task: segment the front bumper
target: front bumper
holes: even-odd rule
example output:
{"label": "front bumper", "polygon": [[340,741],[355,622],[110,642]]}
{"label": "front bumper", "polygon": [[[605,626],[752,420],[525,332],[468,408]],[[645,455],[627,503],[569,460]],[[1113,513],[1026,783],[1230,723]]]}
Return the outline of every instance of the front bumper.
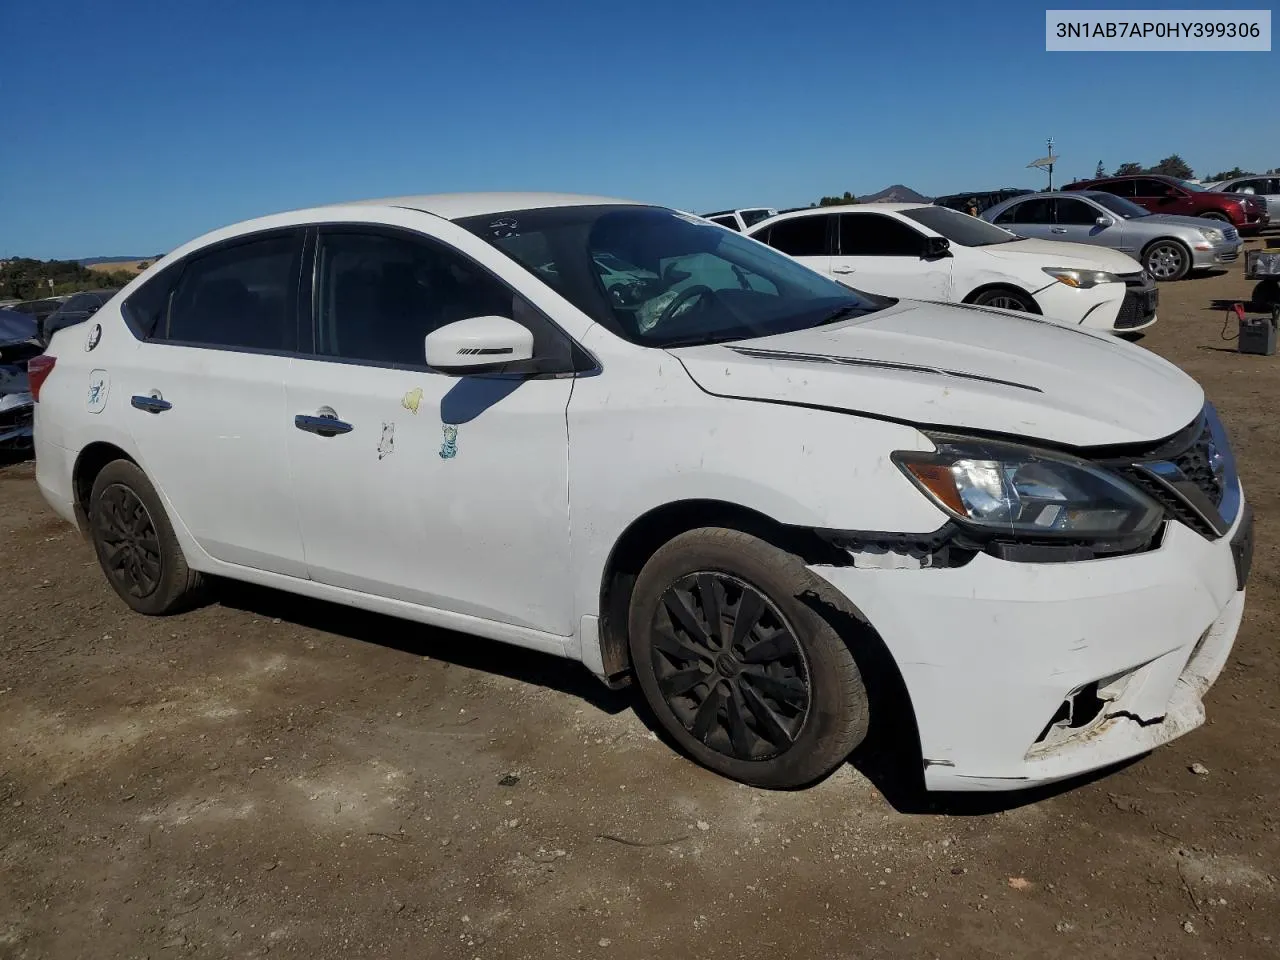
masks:
{"label": "front bumper", "polygon": [[1228,265],[1238,260],[1243,242],[1238,239],[1233,242],[1215,245],[1209,250],[1194,249],[1192,253],[1192,269],[1202,269]]}
{"label": "front bumper", "polygon": [[1112,331],[1122,306],[1126,291],[1125,285],[1117,283],[1103,283],[1087,289],[1074,288],[1056,281],[1034,292],[1034,296],[1044,317],[1103,331]]}
{"label": "front bumper", "polygon": [[[1240,625],[1245,593],[1238,586],[1231,542],[1248,512],[1242,509],[1229,534],[1213,542],[1174,520],[1169,521],[1160,548],[1141,554],[1076,563],[1030,564],[1003,561],[981,553],[959,568],[896,570],[817,565],[810,568],[850,599],[879,633],[897,663],[912,702],[920,738],[926,786],[932,790],[1009,790],[1062,780],[1142,754],[1199,726],[1205,718],[1201,699],[1224,665]],[[1111,697],[1088,723],[1073,729],[1061,722],[1063,708],[1082,690],[1100,690]]]}
{"label": "front bumper", "polygon": [[26,450],[31,448],[33,443],[33,434],[34,404],[29,392],[0,393],[0,450]]}

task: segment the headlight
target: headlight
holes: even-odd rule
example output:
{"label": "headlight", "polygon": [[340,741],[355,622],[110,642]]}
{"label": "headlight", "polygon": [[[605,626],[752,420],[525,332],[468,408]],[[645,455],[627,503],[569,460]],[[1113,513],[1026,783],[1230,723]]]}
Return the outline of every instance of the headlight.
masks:
{"label": "headlight", "polygon": [[1118,476],[1086,462],[1068,456],[1006,443],[939,436],[933,438],[938,450],[933,453],[899,451],[892,456],[895,463],[934,502],[954,518],[990,533],[1011,535],[1023,539],[1125,540],[1150,538],[1164,515],[1161,506]]}
{"label": "headlight", "polygon": [[1208,241],[1212,243],[1217,243],[1222,242],[1225,238],[1224,233],[1220,230],[1212,228],[1197,228],[1199,233]]}
{"label": "headlight", "polygon": [[1060,282],[1075,288],[1088,289],[1102,283],[1123,282],[1118,276],[1112,273],[1101,271],[1082,270],[1070,268],[1062,268],[1044,267],[1042,271]]}

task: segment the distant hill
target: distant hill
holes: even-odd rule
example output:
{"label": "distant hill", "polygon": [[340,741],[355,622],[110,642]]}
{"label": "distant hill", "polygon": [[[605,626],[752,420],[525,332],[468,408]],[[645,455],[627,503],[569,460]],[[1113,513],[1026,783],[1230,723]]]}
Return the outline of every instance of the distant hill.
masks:
{"label": "distant hill", "polygon": [[158,255],[151,255],[149,256],[117,256],[99,257],[80,259],[75,261],[88,268],[97,264],[132,262],[158,259]]}
{"label": "distant hill", "polygon": [[931,199],[901,184],[894,184],[876,193],[858,197],[859,202],[866,203],[883,202],[906,203],[929,203]]}

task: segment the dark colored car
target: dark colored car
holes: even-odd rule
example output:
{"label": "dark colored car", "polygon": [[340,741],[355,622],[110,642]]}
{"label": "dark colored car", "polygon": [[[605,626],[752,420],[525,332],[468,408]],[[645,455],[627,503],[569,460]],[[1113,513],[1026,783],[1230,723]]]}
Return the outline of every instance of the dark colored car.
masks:
{"label": "dark colored car", "polygon": [[1006,188],[997,190],[960,193],[937,197],[932,201],[936,205],[943,206],[964,213],[969,213],[971,207],[976,207],[979,214],[997,204],[1014,197],[1032,193],[1031,189],[1013,188]]}
{"label": "dark colored car", "polygon": [[1091,190],[1102,191],[1126,198],[1153,213],[1198,217],[1232,223],[1241,234],[1255,234],[1270,223],[1265,203],[1256,197],[1208,190],[1197,184],[1169,176],[1149,174],[1103,178],[1074,182],[1062,188],[1068,191]]}
{"label": "dark colored car", "polygon": [[104,289],[77,293],[65,300],[55,311],[39,322],[39,340],[46,344],[56,331],[84,321],[95,313],[119,291],[116,289]]}
{"label": "dark colored car", "polygon": [[32,315],[7,309],[0,309],[0,451],[28,450],[32,447],[33,401],[28,378],[28,364],[31,358],[41,353],[41,348],[36,339],[36,323]]}

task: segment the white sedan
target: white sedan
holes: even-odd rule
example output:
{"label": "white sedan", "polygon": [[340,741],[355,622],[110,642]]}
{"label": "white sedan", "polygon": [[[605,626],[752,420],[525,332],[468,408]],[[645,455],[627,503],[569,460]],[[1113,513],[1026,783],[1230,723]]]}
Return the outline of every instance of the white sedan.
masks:
{"label": "white sedan", "polygon": [[1005,789],[1064,778],[1141,753],[1202,723],[1201,698],[1227,659],[1242,616],[1252,528],[1225,432],[1196,382],[1154,354],[1118,340],[1019,313],[866,297],[738,234],[664,207],[547,193],[403,197],[278,214],[212,232],[165,256],[88,320],[58,332],[31,365],[39,489],[57,512],[90,536],[108,583],[138,613],[169,615],[201,600],[210,576],[238,579],[576,659],[614,687],[634,678],[670,737],[705,766],[751,784],[790,788],[824,776],[877,727],[919,735],[901,761],[933,789]]}
{"label": "white sedan", "polygon": [[962,303],[1026,311],[1076,325],[1109,332],[1137,332],[1156,323],[1156,283],[1135,259],[1123,253],[1090,245],[1023,238],[977,218],[937,205],[875,203],[813,208],[789,212],[758,223],[747,234],[856,289],[885,296]]}

